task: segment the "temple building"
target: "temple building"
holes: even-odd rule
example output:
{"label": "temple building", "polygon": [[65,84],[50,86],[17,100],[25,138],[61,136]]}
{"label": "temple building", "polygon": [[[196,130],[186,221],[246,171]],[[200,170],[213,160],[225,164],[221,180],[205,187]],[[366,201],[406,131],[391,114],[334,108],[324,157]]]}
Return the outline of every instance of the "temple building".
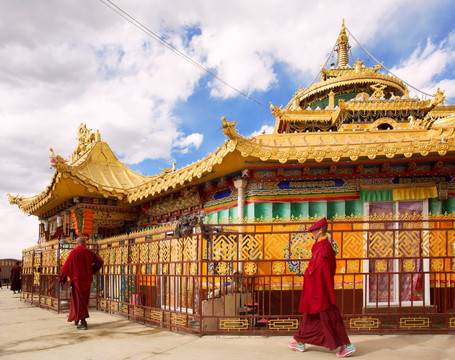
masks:
{"label": "temple building", "polygon": [[[337,256],[336,292],[350,331],[378,330],[399,325],[401,330],[442,328],[455,331],[455,317],[447,315],[441,322],[434,315],[448,314],[455,309],[455,232],[455,106],[444,105],[445,94],[439,88],[431,99],[412,98],[406,82],[384,72],[382,64],[367,68],[360,59],[349,62],[349,40],[343,23],[336,46],[337,62],[328,68],[322,68],[319,80],[307,88],[299,88],[284,108],[269,104],[275,120],[274,132],[247,138],[238,133],[235,121],[222,118],[223,131],[228,140],[206,158],[181,168],[169,168],[156,175],[146,176],[135,173],[118,159],[98,131],[93,132],[80,124],[78,146],[68,160],[49,151],[55,172],[47,188],[34,197],[9,196],[10,203],[15,204],[25,213],[40,218],[39,246],[62,243],[70,244],[77,234],[88,235],[105,261],[98,290],[100,308],[157,323],[209,332],[254,330],[261,319],[269,331],[293,331],[298,317],[296,306],[312,242],[305,231],[310,222],[327,216]],[[173,233],[175,223],[189,215],[199,216],[209,235],[197,230],[183,241]],[[35,248],[24,250],[24,270],[28,265],[33,285],[38,285],[35,260],[42,266],[46,260],[36,258]],[[42,296],[50,307],[60,307],[54,289]],[[136,276],[132,286],[114,277]],[[58,265],[48,263],[50,276],[58,273]],[[235,277],[241,275],[252,277],[239,285]],[[403,309],[414,318],[407,322]],[[222,305],[216,302],[216,296],[222,299]],[[235,297],[240,288],[243,296]],[[205,314],[212,318],[201,321]]]}

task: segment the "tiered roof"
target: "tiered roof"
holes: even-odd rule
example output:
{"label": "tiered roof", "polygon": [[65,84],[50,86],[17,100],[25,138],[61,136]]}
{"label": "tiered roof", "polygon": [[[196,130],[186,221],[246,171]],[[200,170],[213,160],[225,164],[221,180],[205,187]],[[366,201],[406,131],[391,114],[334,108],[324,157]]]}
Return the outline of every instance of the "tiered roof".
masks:
{"label": "tiered roof", "polygon": [[428,157],[437,158],[455,154],[455,106],[442,106],[444,95],[439,89],[432,100],[409,99],[409,91],[403,82],[395,77],[379,73],[380,65],[370,68],[364,67],[360,59],[350,68],[347,55],[349,44],[343,23],[337,46],[338,55],[337,68],[323,69],[320,80],[306,89],[299,89],[284,109],[271,105],[272,114],[277,118],[274,134],[246,138],[240,135],[235,128],[236,123],[222,118],[224,134],[228,137],[227,141],[208,157],[179,169],[169,169],[155,176],[144,176],[136,173],[120,162],[106,143],[101,141],[99,133],[90,133],[82,123],[79,128],[79,144],[69,161],[54,155],[51,148],[51,162],[55,169],[50,185],[39,195],[28,198],[8,195],[11,204],[17,204],[21,210],[28,214],[40,215],[72,197],[87,195],[115,198],[125,206],[138,204],[191,185],[198,184],[251,167],[280,163],[285,164],[353,162],[362,162],[374,160],[404,159]]}

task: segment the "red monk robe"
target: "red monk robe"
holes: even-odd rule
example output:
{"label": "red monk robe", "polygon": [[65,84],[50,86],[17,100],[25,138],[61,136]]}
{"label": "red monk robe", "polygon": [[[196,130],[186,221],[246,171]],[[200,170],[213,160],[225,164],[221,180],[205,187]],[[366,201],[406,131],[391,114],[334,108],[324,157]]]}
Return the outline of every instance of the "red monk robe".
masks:
{"label": "red monk robe", "polygon": [[334,278],[336,267],[335,255],[332,247],[326,236],[322,236],[312,247],[312,256],[305,273],[299,310],[303,313],[302,323],[294,338],[298,343],[317,345],[327,347],[331,350],[350,343],[339,311],[335,305],[334,286]]}
{"label": "red monk robe", "polygon": [[84,245],[80,244],[71,251],[63,267],[62,267],[59,281],[65,284],[67,275],[71,279],[72,289],[71,293],[70,308],[68,319],[68,322],[83,320],[89,317],[88,307],[91,289],[91,285],[93,280],[93,274],[97,272],[103,265],[103,260],[96,254],[92,251],[86,248]]}

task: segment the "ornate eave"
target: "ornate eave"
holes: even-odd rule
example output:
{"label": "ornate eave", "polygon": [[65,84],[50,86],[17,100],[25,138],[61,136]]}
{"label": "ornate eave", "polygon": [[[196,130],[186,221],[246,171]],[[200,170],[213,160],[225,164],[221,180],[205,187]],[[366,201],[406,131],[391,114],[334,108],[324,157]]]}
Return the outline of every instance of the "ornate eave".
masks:
{"label": "ornate eave", "polygon": [[148,198],[153,197],[164,192],[171,191],[177,188],[199,180],[202,177],[213,172],[214,167],[222,163],[226,155],[235,150],[236,142],[231,140],[226,142],[213,153],[204,159],[198,161],[180,169],[169,172],[163,173],[155,177],[150,181],[142,185],[128,191],[128,202],[133,203]]}
{"label": "ornate eave", "polygon": [[429,114],[429,115],[434,117],[435,118],[440,118],[451,117],[455,116],[455,105],[446,106],[444,105],[441,105],[434,107]]}
{"label": "ornate eave", "polygon": [[363,67],[363,66],[359,69],[351,67],[345,68],[335,68],[327,69],[323,68],[321,71],[323,80],[324,79],[333,78],[342,76],[346,76],[351,75],[355,73],[360,73],[372,75],[372,74],[376,74],[378,70],[379,70],[383,67],[380,65],[378,65],[374,67]]}
{"label": "ornate eave", "polygon": [[337,162],[343,159],[349,161],[401,158],[410,158],[414,156],[425,157],[431,155],[443,157],[449,153],[455,155],[455,147],[454,128],[433,128],[429,130],[423,128],[413,129],[410,122],[409,129],[401,130],[388,130],[337,132],[323,132],[303,134],[286,133],[282,134],[260,135],[248,140],[235,132],[235,123],[227,122],[229,126],[224,126],[226,135],[230,137],[231,141],[235,141],[235,149],[244,157],[254,157],[264,162],[294,163],[317,162]]}
{"label": "ornate eave", "polygon": [[92,138],[85,143],[79,141],[78,147],[69,162],[58,155],[55,155],[51,148],[50,153],[51,165],[56,169],[51,182],[43,192],[35,196],[28,198],[8,195],[10,203],[18,205],[24,213],[38,215],[75,196],[98,196],[114,198],[121,200],[125,198],[129,189],[136,188],[154,178],[140,175],[131,170],[118,160],[107,143],[100,141],[98,135],[98,139]]}
{"label": "ornate eave", "polygon": [[331,124],[338,117],[339,109],[335,110],[285,110],[278,112],[274,112],[274,116],[279,117],[279,121],[282,120],[286,122],[301,122],[310,123],[314,122],[321,123],[327,123]]}
{"label": "ornate eave", "polygon": [[302,91],[297,93],[296,97],[289,102],[284,109],[291,109],[296,100],[300,102],[310,98],[314,95],[322,93],[327,93],[331,91],[338,93],[339,89],[352,87],[356,85],[379,84],[399,90],[399,93],[394,95],[399,96],[409,93],[401,80],[395,77],[383,74],[359,73],[346,74],[348,75],[328,79],[317,83]]}
{"label": "ornate eave", "polygon": [[404,99],[390,99],[376,100],[372,99],[364,100],[360,99],[358,100],[353,100],[343,103],[345,110],[350,111],[388,111],[417,110],[430,111],[435,105],[432,100]]}

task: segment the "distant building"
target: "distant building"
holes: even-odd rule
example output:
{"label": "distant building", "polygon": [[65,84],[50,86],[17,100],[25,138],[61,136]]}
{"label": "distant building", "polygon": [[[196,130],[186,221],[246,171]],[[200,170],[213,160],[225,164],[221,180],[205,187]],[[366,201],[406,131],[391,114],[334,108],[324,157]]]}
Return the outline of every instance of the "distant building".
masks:
{"label": "distant building", "polygon": [[12,268],[16,263],[18,260],[21,266],[23,262],[19,259],[0,259],[0,266],[1,270],[0,274],[0,278],[2,282],[2,285],[7,285],[10,283],[11,273]]}

